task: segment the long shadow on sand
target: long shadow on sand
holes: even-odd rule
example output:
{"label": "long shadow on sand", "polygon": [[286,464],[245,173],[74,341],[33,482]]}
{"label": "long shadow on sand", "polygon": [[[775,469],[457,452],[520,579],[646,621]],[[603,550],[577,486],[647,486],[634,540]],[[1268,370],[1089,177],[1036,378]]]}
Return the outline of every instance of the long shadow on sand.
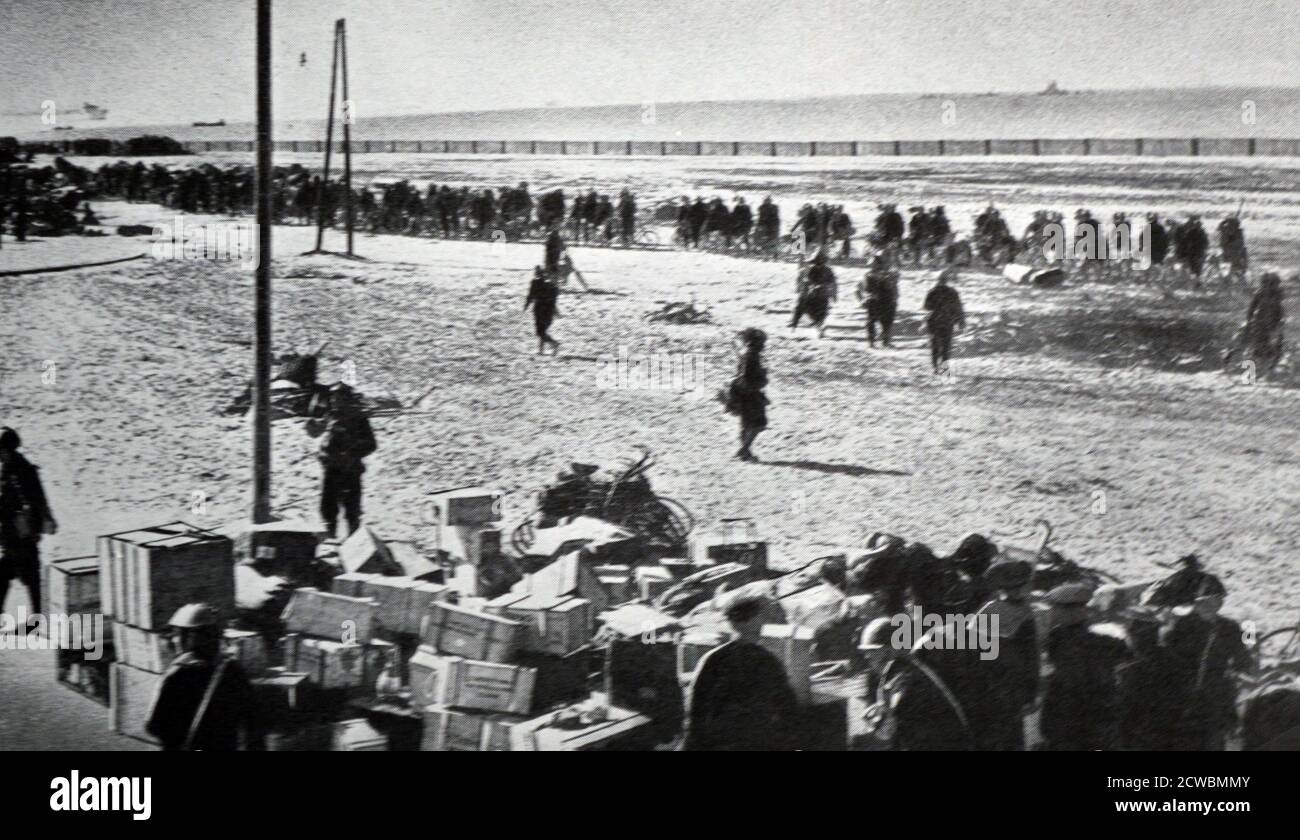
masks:
{"label": "long shadow on sand", "polygon": [[787,467],[808,470],[827,474],[846,475],[853,477],[864,477],[876,475],[906,477],[912,474],[905,471],[882,469],[876,469],[860,465],[842,464],[829,464],[821,462],[804,460],[796,461],[784,461],[767,460],[759,462],[770,466]]}

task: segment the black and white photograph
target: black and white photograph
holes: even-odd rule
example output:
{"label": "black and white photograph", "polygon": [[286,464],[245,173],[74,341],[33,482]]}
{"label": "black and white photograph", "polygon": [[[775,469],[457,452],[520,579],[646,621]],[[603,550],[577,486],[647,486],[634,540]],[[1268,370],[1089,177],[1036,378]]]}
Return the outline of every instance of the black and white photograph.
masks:
{"label": "black and white photograph", "polygon": [[[883,0],[0,0],[0,751],[1126,752],[1205,753],[1300,750],[1300,2],[1281,0],[903,2]],[[1248,776],[1223,770],[1224,803],[1129,772],[1117,756],[1104,792],[1113,810],[1250,811]],[[51,781],[50,810],[106,808],[85,775]],[[1028,774],[1061,760],[1039,755],[998,764]]]}

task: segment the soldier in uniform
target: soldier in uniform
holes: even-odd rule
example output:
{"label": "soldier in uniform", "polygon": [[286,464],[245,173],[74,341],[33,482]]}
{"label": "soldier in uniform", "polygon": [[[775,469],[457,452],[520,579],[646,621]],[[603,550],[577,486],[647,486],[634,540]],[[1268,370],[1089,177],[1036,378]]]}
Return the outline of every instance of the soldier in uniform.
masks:
{"label": "soldier in uniform", "polygon": [[743,197],[738,196],[735,200],[735,204],[731,211],[731,225],[733,237],[743,243],[747,251],[752,248],[750,235],[753,224],[753,217],[751,208],[746,203]]}
{"label": "soldier in uniform", "polygon": [[19,451],[21,440],[17,432],[9,427],[0,427],[0,611],[3,611],[10,581],[18,578],[27,588],[33,613],[42,610],[41,599],[39,544],[42,535],[54,535],[58,528],[47,501],[37,467],[29,462]]}
{"label": "soldier in uniform", "polygon": [[1247,671],[1251,664],[1251,658],[1242,641],[1242,630],[1238,623],[1219,614],[1226,592],[1222,584],[1214,575],[1206,575],[1192,604],[1172,608],[1173,620],[1164,630],[1162,642],[1169,655],[1172,674],[1170,685],[1180,698],[1180,709],[1174,718],[1173,749],[1201,751],[1224,749],[1227,735],[1237,724],[1235,701],[1237,690],[1236,674]]}
{"label": "soldier in uniform", "polygon": [[939,272],[935,286],[928,292],[923,306],[928,313],[927,328],[929,332],[933,370],[937,374],[946,369],[950,354],[954,330],[965,329],[964,313],[959,294],[949,283],[956,277],[957,269],[950,265]]}
{"label": "soldier in uniform", "polygon": [[1163,278],[1164,264],[1168,254],[1170,245],[1169,235],[1156,213],[1150,212],[1146,214],[1148,243],[1151,269],[1156,273],[1157,279]]}
{"label": "soldier in uniform", "polygon": [[757,222],[757,243],[760,249],[765,250],[775,249],[780,235],[780,217],[779,208],[768,195],[759,207]]}
{"label": "soldier in uniform", "polygon": [[225,751],[265,749],[264,734],[256,700],[247,677],[237,662],[226,660],[221,654],[222,628],[214,610],[207,604],[197,603],[183,606],[169,619],[179,653],[163,675],[144,729],[160,741],[164,751]]}
{"label": "soldier in uniform", "polygon": [[567,249],[557,226],[552,227],[546,238],[544,246],[544,261],[543,266],[548,275],[554,277],[559,273],[561,258]]}
{"label": "soldier in uniform", "polygon": [[625,247],[631,244],[635,232],[636,203],[629,189],[624,189],[620,194],[617,210],[620,222],[620,234],[622,243]]}
{"label": "soldier in uniform", "polygon": [[999,594],[979,609],[980,614],[997,617],[998,657],[977,664],[987,672],[988,696],[982,706],[982,724],[978,728],[981,749],[1020,751],[1024,749],[1024,716],[1036,702],[1039,682],[1039,657],[1038,636],[1033,612],[1028,601],[1032,567],[1029,562],[1003,559],[993,563],[984,574],[983,580]]}
{"label": "soldier in uniform", "polygon": [[1285,319],[1285,310],[1279,275],[1271,272],[1260,277],[1260,285],[1252,299],[1248,309],[1245,326],[1241,338],[1241,345],[1258,368],[1259,373],[1267,373],[1277,364],[1283,354],[1283,323]]}
{"label": "soldier in uniform", "polygon": [[1220,249],[1223,260],[1227,262],[1229,270],[1227,281],[1232,282],[1234,278],[1244,281],[1248,267],[1248,256],[1244,233],[1238,218],[1234,216],[1223,219],[1219,224],[1217,228]]}
{"label": "soldier in uniform", "polygon": [[362,512],[362,475],[365,470],[363,459],[373,453],[377,447],[373,432],[355,391],[344,383],[340,382],[332,386],[325,396],[323,405],[313,397],[312,419],[308,420],[307,431],[311,436],[321,436],[318,458],[322,466],[320,512],[330,538],[336,535],[340,508],[344,513],[349,535],[360,527]]}
{"label": "soldier in uniform", "polygon": [[683,749],[690,751],[759,751],[796,747],[789,730],[795,719],[796,699],[782,662],[759,643],[766,600],[763,596],[737,595],[726,604],[725,615],[736,637],[708,652],[700,662],[692,687]]}
{"label": "soldier in uniform", "polygon": [[1046,680],[1042,707],[1041,728],[1049,749],[1059,751],[1092,751],[1112,748],[1117,742],[1118,711],[1117,706],[1118,682],[1116,669],[1131,658],[1126,642],[1093,631],[1089,626],[1088,604],[1093,588],[1080,582],[1060,585],[1048,593],[1052,627],[1047,636],[1046,653],[1053,670]]}
{"label": "soldier in uniform", "polygon": [[766,340],[766,334],[758,328],[747,328],[738,334],[737,348],[739,352],[737,373],[721,397],[721,401],[728,412],[737,416],[740,421],[740,448],[736,454],[737,459],[748,461],[757,460],[750,448],[757,437],[767,426],[766,407],[769,401],[764,392],[768,379],[762,360],[762,353]]}
{"label": "soldier in uniform", "polygon": [[559,343],[549,336],[549,328],[558,312],[557,304],[559,292],[558,285],[551,279],[554,275],[544,272],[541,266],[537,265],[524,306],[525,312],[532,304],[536,336],[538,340],[538,355],[542,355],[549,344],[553,355],[558,353]]}
{"label": "soldier in uniform", "polygon": [[792,330],[797,328],[802,316],[807,315],[817,329],[819,338],[823,336],[830,306],[837,297],[836,279],[833,270],[828,266],[824,252],[819,249],[814,256],[810,267],[805,270],[801,269],[797,284],[797,300],[790,326]]}
{"label": "soldier in uniform", "polygon": [[874,348],[876,339],[876,326],[880,325],[883,347],[891,347],[892,325],[896,314],[898,291],[898,272],[890,269],[883,254],[877,253],[872,258],[870,266],[857,291],[859,301],[865,307],[867,315],[866,329],[869,345]]}

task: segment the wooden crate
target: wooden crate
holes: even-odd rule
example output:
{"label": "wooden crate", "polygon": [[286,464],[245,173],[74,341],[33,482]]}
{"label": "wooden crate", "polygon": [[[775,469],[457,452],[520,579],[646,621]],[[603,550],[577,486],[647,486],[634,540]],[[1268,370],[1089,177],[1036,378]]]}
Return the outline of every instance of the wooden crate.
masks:
{"label": "wooden crate", "polygon": [[101,612],[101,596],[99,582],[99,557],[89,556],[55,560],[44,567],[45,580],[43,587],[46,602],[40,607],[46,615],[94,614]]}
{"label": "wooden crate", "polygon": [[499,494],[487,488],[481,487],[468,487],[430,493],[438,524],[445,526],[467,526],[478,525],[501,520],[498,502]]}
{"label": "wooden crate", "polygon": [[378,576],[365,581],[362,586],[362,597],[372,600],[376,603],[375,618],[379,630],[392,634],[418,633],[418,622],[414,628],[410,628],[413,590],[417,583],[414,579],[408,577],[388,576]]}
{"label": "wooden crate", "polygon": [[582,598],[508,593],[489,602],[487,611],[519,622],[524,625],[520,647],[524,651],[565,655],[586,645],[591,639],[594,620],[594,610],[591,602]]}
{"label": "wooden crate", "polygon": [[280,521],[260,524],[238,522],[221,530],[233,539],[233,550],[235,562],[254,566],[264,574],[299,577],[314,564],[319,540],[319,532],[315,525],[305,522]]}
{"label": "wooden crate", "polygon": [[512,751],[603,751],[625,747],[645,747],[651,738],[652,727],[650,719],[634,711],[606,705],[603,720],[594,720],[588,723],[562,723],[566,714],[549,714],[512,726],[510,734]]}
{"label": "wooden crate", "polygon": [[357,572],[346,572],[334,577],[331,582],[330,591],[334,594],[357,598],[364,597],[364,584],[370,580],[384,576],[377,573]]}
{"label": "wooden crate", "polygon": [[345,572],[365,572],[387,574],[392,574],[400,571],[392,557],[391,553],[383,541],[369,528],[363,527],[352,533],[338,548],[339,563]]}
{"label": "wooden crate", "polygon": [[524,666],[475,661],[453,656],[440,656],[423,645],[408,663],[413,706],[437,705],[522,715],[531,712],[537,675],[536,669]]}
{"label": "wooden crate", "polygon": [[173,522],[155,527],[101,536],[97,539],[100,574],[101,609],[107,614],[130,625],[152,630],[164,629],[176,610],[189,603],[202,602],[209,604],[224,618],[233,614],[235,599],[232,543],[229,538],[196,528],[183,522]]}
{"label": "wooden crate", "polygon": [[308,681],[322,689],[351,689],[363,693],[373,691],[375,681],[385,662],[390,644],[377,640],[368,644],[344,643],[329,640],[316,639],[290,634],[282,640],[284,668],[289,672],[306,674]]}
{"label": "wooden crate", "polygon": [[156,740],[144,730],[161,679],[160,675],[115,662],[110,667],[110,688],[110,729],[119,734],[156,744]]}
{"label": "wooden crate", "polygon": [[170,632],[153,631],[131,626],[119,621],[114,621],[112,629],[114,649],[117,661],[132,668],[156,674],[160,674],[164,672],[178,653],[173,647]]}
{"label": "wooden crate", "polygon": [[321,591],[309,586],[294,591],[281,616],[287,632],[335,640],[347,639],[352,642],[363,643],[371,640],[374,630],[376,606],[375,601],[365,598],[353,598]]}
{"label": "wooden crate", "polygon": [[422,746],[421,751],[510,751],[510,731],[512,726],[528,719],[523,716],[482,712],[432,705],[425,708]]}
{"label": "wooden crate", "polygon": [[420,641],[442,654],[495,663],[509,663],[518,650],[523,630],[523,623],[487,613],[441,602],[435,602],[430,605],[420,630]]}

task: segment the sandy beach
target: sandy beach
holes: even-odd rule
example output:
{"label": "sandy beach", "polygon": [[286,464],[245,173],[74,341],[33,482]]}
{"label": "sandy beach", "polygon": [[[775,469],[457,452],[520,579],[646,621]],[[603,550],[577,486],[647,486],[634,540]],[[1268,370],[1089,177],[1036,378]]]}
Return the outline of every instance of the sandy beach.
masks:
{"label": "sandy beach", "polygon": [[[645,446],[655,453],[654,487],[691,508],[704,529],[729,516],[751,516],[773,548],[774,565],[789,567],[884,529],[949,552],[969,531],[1032,546],[1035,519],[1048,519],[1063,555],[1134,582],[1164,574],[1159,566],[1193,550],[1229,585],[1228,612],[1267,629],[1292,620],[1299,589],[1293,561],[1300,544],[1300,391],[1275,381],[1249,385],[1222,370],[1215,348],[1239,326],[1245,296],[1160,292],[1136,285],[1034,290],[973,270],[959,282],[970,320],[948,381],[931,376],[918,311],[931,275],[904,271],[896,350],[868,349],[852,292],[859,270],[840,270],[841,294],[825,339],[787,331],[794,267],[710,254],[576,248],[573,257],[598,293],[562,296],[558,358],[537,358],[522,298],[541,246],[359,235],[360,261],[301,254],[314,238],[309,228],[277,227],[274,313],[277,351],[308,350],[324,343],[322,379],[332,381],[352,364],[363,392],[399,400],[404,411],[375,421],[380,450],[368,461],[366,519],[382,536],[434,545],[422,502],[430,490],[481,482],[506,491],[505,521],[511,527],[528,512],[532,494],[572,459],[613,465]],[[0,416],[23,432],[64,528],[44,548],[47,559],[90,553],[93,535],[143,523],[181,519],[212,526],[244,516],[250,503],[248,419],[221,413],[247,383],[251,371],[252,276],[236,265],[148,259],[86,271],[7,278],[0,341],[5,360]],[[395,159],[377,154],[359,160],[362,177],[423,176],[436,181],[515,182],[611,187],[626,183],[652,198],[681,192],[776,193],[783,204],[832,197],[864,208],[885,196],[949,205],[958,224],[992,195],[1015,215],[1037,206],[1178,210],[1203,207],[1210,217],[1246,197],[1247,232],[1256,261],[1293,270],[1298,168],[1285,163],[1195,173],[1176,161],[1093,179],[1065,166],[1050,178],[1031,165],[1014,184],[1010,164],[884,170],[804,162],[722,171],[700,161],[663,161]],[[757,444],[760,464],[733,461],[736,428],[712,396],[732,373],[731,334],[751,324],[769,331],[771,426]],[[318,466],[300,420],[275,422],[274,504],[283,516],[314,519]],[[609,365],[649,354],[688,362],[697,377],[655,389],[610,388]],[[692,300],[711,312],[712,324],[674,327],[645,320],[665,302]],[[107,224],[170,222],[169,209],[110,202],[96,208]],[[121,242],[114,237],[29,244],[29,249],[73,249],[87,259]],[[54,384],[41,381],[49,360],[58,367]]]}

